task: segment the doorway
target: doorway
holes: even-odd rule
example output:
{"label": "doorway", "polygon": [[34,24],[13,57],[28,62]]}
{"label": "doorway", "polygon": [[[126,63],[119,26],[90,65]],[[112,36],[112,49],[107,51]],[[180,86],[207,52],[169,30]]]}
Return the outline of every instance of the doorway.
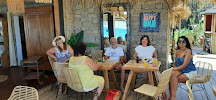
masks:
{"label": "doorway", "polygon": [[129,38],[130,34],[130,29],[129,25],[130,19],[130,7],[128,3],[124,3],[126,4],[108,4],[103,6],[105,7],[101,7],[101,11],[100,15],[101,17],[100,21],[101,25],[101,49],[104,50],[104,48],[110,47],[109,46],[109,42],[110,38],[115,37],[115,38],[122,37],[124,42],[122,43],[127,46],[127,58],[131,57],[130,56],[129,44],[130,44]]}

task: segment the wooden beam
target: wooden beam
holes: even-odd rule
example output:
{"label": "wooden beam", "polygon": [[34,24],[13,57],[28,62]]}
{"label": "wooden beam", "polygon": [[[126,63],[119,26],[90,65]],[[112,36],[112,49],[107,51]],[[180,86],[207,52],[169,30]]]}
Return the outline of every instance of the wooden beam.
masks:
{"label": "wooden beam", "polygon": [[4,47],[5,49],[1,56],[2,63],[2,67],[5,68],[10,67],[10,63],[9,50],[9,42],[8,29],[8,25],[7,18],[5,17],[3,18],[2,19],[3,32],[4,42]]}
{"label": "wooden beam", "polygon": [[181,18],[179,16],[178,21],[178,37],[180,37],[181,25]]}
{"label": "wooden beam", "polygon": [[[66,13],[65,8],[66,10],[65,4],[65,0],[63,0],[63,12],[64,22],[64,26],[66,26]],[[67,32],[66,34],[67,30],[66,32],[66,27],[64,27],[65,37],[67,41]]]}
{"label": "wooden beam", "polygon": [[55,24],[55,28],[56,36],[60,36],[60,24],[59,11],[59,0],[53,0],[54,6],[54,12]]}
{"label": "wooden beam", "polygon": [[216,14],[214,14],[212,15],[213,19],[212,17],[213,24],[212,29],[212,35],[213,39],[212,37],[213,40],[211,41],[213,45],[211,46],[213,46],[212,49],[212,53],[215,54],[216,52],[216,45],[215,47],[216,43],[215,44],[216,37],[214,36],[216,36],[215,32],[216,34],[215,30],[216,31],[215,27],[216,29]]}

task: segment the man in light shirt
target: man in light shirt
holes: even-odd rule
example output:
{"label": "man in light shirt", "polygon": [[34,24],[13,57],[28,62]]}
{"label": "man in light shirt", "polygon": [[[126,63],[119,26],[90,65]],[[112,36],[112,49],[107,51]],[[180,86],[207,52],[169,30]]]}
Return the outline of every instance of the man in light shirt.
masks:
{"label": "man in light shirt", "polygon": [[115,64],[113,68],[117,70],[121,70],[121,83],[120,88],[121,86],[121,91],[124,92],[124,88],[123,86],[125,74],[125,70],[121,68],[124,66],[122,64],[124,60],[124,53],[122,48],[121,47],[117,47],[117,45],[116,38],[111,38],[110,41],[111,47],[108,47],[106,50],[104,56],[105,54],[105,59],[106,61],[109,57],[109,60],[118,61],[119,61],[119,62]]}

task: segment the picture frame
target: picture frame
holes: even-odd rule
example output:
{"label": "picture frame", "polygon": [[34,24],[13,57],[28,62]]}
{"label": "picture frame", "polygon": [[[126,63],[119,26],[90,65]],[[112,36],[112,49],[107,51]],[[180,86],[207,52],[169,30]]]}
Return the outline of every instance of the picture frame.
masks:
{"label": "picture frame", "polygon": [[159,32],[160,18],[160,13],[140,13],[140,32]]}

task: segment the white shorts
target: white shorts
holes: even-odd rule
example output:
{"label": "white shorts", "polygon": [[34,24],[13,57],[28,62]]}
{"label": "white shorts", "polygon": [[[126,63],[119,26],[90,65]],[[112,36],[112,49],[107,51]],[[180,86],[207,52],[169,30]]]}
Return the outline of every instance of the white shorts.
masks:
{"label": "white shorts", "polygon": [[197,71],[192,71],[188,73],[182,73],[185,74],[190,80],[191,77],[197,75]]}
{"label": "white shorts", "polygon": [[89,89],[83,88],[85,92],[88,92],[93,90],[98,87],[100,87],[100,85],[94,88]]}

